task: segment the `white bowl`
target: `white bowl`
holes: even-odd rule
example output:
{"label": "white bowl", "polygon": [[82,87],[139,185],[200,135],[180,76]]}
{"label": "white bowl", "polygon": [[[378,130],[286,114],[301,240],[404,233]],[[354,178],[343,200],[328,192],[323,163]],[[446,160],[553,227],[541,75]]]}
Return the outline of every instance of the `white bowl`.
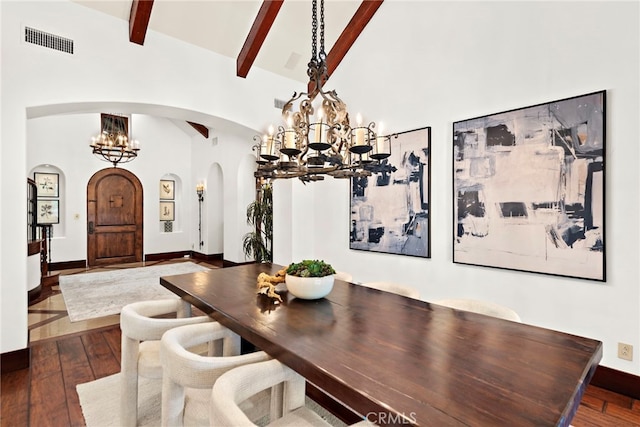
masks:
{"label": "white bowl", "polygon": [[322,298],[329,294],[332,290],[335,278],[335,275],[330,275],[322,277],[302,277],[292,276],[287,274],[285,277],[285,281],[288,291],[296,297],[309,300]]}

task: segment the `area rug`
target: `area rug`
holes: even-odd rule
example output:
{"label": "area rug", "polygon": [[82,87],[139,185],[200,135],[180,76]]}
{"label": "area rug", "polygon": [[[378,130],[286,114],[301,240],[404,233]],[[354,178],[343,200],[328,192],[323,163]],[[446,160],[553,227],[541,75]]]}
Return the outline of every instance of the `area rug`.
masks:
{"label": "area rug", "polygon": [[122,307],[132,302],[177,297],[175,294],[160,285],[159,277],[210,270],[207,268],[191,262],[177,263],[93,273],[86,273],[59,277],[60,287],[71,322],[75,322],[120,313]]}
{"label": "area rug", "polygon": [[[85,421],[87,427],[121,427],[119,416],[119,397],[120,373],[79,385],[76,388]],[[138,426],[145,427],[155,427],[161,425],[161,396],[162,380],[141,378],[138,387]],[[346,425],[312,400],[307,398],[306,405],[316,412],[333,426],[342,427]],[[259,425],[267,424],[267,419],[263,422],[259,422]]]}

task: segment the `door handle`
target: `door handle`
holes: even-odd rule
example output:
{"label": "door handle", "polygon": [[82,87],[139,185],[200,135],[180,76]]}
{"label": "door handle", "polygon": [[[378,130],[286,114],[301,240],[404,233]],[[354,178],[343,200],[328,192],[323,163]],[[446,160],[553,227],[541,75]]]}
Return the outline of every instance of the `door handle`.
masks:
{"label": "door handle", "polygon": [[94,232],[94,222],[92,221],[91,220],[88,224],[88,232],[89,234],[93,234]]}

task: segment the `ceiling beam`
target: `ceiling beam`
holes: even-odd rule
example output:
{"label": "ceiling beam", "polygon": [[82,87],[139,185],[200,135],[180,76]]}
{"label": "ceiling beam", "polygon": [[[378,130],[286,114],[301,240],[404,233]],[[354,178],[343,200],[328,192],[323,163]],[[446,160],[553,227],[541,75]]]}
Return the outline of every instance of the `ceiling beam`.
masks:
{"label": "ceiling beam", "polygon": [[186,122],[190,125],[197,131],[206,139],[208,139],[209,135],[209,129],[205,126],[204,125],[188,121]]}
{"label": "ceiling beam", "polygon": [[246,78],[251,67],[256,58],[263,43],[280,9],[284,0],[264,0],[256,17],[250,31],[240,52],[237,59],[237,77]]}
{"label": "ceiling beam", "polygon": [[[363,0],[359,7],[327,55],[326,61],[327,69],[327,77],[323,83],[332,75],[355,41],[364,29],[378,9],[384,0]],[[308,93],[311,93],[315,90],[311,81],[308,86]]]}
{"label": "ceiling beam", "polygon": [[129,41],[143,46],[148,26],[154,0],[133,0],[132,3],[130,15],[129,30]]}

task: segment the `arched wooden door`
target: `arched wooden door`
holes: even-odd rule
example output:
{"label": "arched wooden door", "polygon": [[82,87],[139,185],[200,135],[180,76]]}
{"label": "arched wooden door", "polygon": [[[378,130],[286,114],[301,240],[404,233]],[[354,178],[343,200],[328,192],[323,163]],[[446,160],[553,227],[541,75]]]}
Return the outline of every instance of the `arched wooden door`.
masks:
{"label": "arched wooden door", "polygon": [[142,261],[143,247],[143,191],[141,183],[136,176],[127,170],[116,168],[109,168],[99,171],[91,177],[87,187],[87,258],[89,266],[93,266],[119,263],[138,262]]}

